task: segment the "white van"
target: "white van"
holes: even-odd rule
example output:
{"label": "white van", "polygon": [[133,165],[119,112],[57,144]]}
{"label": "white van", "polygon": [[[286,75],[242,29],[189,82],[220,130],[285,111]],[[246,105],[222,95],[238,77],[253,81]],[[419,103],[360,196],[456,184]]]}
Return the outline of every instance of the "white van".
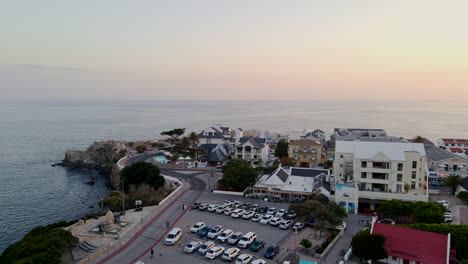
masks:
{"label": "white van", "polygon": [[174,228],[168,233],[165,240],[165,244],[168,245],[175,245],[180,239],[182,235],[182,230],[179,228]]}
{"label": "white van", "polygon": [[250,246],[256,239],[257,237],[256,233],[252,232],[249,232],[245,234],[238,243],[238,246],[242,248],[246,248]]}

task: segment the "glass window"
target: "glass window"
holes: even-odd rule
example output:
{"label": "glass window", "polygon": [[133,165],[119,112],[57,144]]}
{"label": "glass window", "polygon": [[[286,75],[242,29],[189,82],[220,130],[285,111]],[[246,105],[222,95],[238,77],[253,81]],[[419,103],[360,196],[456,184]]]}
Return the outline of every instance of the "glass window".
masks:
{"label": "glass window", "polygon": [[340,155],[340,158],[343,158],[343,155]]}
{"label": "glass window", "polygon": [[402,182],[402,174],[397,174],[397,180],[398,182]]}
{"label": "glass window", "polygon": [[362,161],[361,163],[361,167],[363,168],[367,168],[367,162],[366,161]]}
{"label": "glass window", "polygon": [[307,159],[307,155],[303,155],[303,159]]}
{"label": "glass window", "polygon": [[403,169],[403,163],[398,163],[397,169],[398,171],[402,171]]}
{"label": "glass window", "polygon": [[413,169],[417,168],[417,161],[413,161],[412,164],[412,168],[415,168]]}
{"label": "glass window", "polygon": [[367,174],[366,172],[361,172],[361,178],[366,178]]}
{"label": "glass window", "polygon": [[402,185],[401,184],[397,184],[396,187],[396,192],[397,192],[401,193],[402,191]]}
{"label": "glass window", "polygon": [[340,164],[340,167],[343,167],[343,164]]}
{"label": "glass window", "polygon": [[416,171],[412,171],[412,179],[415,179],[416,177]]}
{"label": "glass window", "polygon": [[415,189],[416,187],[416,182],[411,182],[411,189]]}

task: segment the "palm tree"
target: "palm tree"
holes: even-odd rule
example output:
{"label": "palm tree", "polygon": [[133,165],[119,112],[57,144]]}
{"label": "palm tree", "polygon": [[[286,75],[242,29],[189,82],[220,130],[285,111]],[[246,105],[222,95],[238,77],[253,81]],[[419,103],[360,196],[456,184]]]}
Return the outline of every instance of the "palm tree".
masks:
{"label": "palm tree", "polygon": [[413,138],[413,142],[416,143],[424,143],[424,138],[421,136],[417,136]]}
{"label": "palm tree", "polygon": [[180,141],[180,146],[185,150],[187,150],[188,146],[189,148],[191,143],[189,138],[187,137],[182,137]]}
{"label": "palm tree", "polygon": [[451,187],[452,189],[452,195],[455,195],[456,190],[460,184],[461,184],[462,180],[461,176],[454,174],[450,174],[448,177],[443,180],[443,184],[448,187]]}
{"label": "palm tree", "polygon": [[192,145],[192,148],[195,149],[196,149],[196,147],[200,140],[199,139],[198,134],[197,136],[196,132],[191,132],[188,137]]}

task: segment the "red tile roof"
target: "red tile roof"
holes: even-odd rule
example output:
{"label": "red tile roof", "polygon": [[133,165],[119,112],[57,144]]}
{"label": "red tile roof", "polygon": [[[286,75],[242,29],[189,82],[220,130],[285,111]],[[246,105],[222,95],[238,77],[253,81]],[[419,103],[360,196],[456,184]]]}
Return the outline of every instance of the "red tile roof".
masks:
{"label": "red tile roof", "polygon": [[378,223],[374,223],[373,234],[383,234],[386,238],[384,246],[389,256],[415,261],[428,264],[438,264],[447,262],[447,245],[448,235],[444,235],[435,233],[417,230],[393,225]]}
{"label": "red tile roof", "polygon": [[468,139],[459,139],[447,138],[443,138],[442,141],[446,144],[468,144]]}
{"label": "red tile roof", "polygon": [[450,148],[451,153],[452,152],[463,153],[463,150],[460,148]]}

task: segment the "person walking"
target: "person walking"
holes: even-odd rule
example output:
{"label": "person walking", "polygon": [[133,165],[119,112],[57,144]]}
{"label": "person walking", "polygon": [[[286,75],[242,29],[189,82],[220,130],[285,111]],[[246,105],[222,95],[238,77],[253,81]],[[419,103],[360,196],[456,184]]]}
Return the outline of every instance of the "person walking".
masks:
{"label": "person walking", "polygon": [[151,257],[149,258],[153,258],[154,252],[153,248],[151,248],[150,253]]}

